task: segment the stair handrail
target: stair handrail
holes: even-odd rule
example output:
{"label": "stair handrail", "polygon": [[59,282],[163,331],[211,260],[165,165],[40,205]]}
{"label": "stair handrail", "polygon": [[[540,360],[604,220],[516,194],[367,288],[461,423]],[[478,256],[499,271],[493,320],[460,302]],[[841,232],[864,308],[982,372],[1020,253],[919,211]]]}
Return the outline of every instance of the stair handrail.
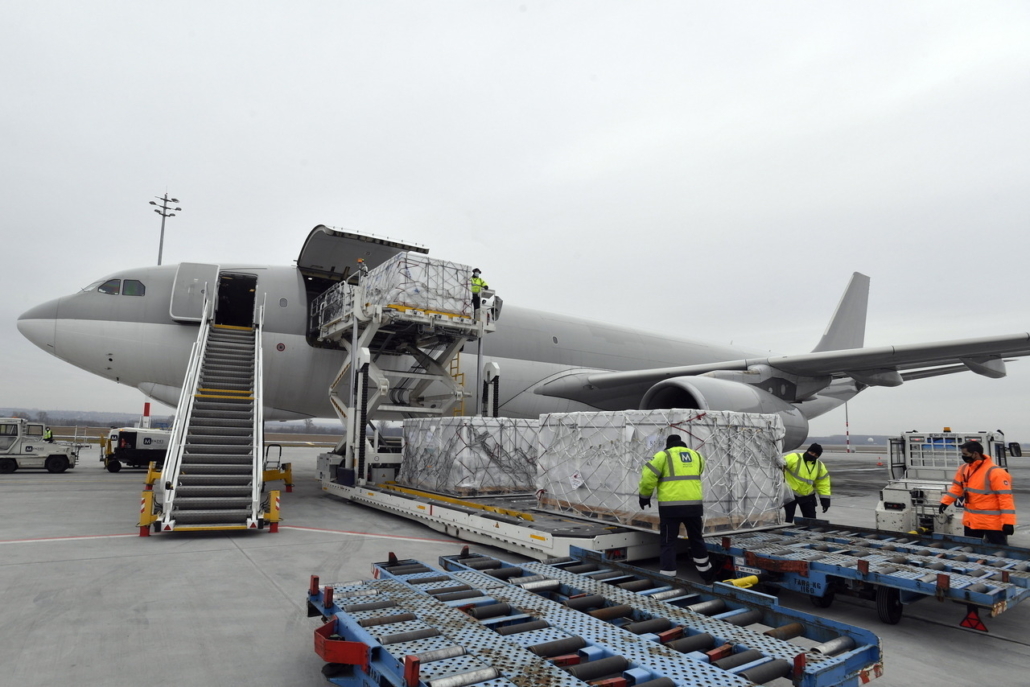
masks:
{"label": "stair handrail", "polygon": [[253,422],[252,499],[252,518],[255,522],[262,515],[263,477],[264,462],[263,449],[263,430],[264,426],[263,413],[263,349],[262,345],[266,294],[261,304],[256,310],[254,328],[254,355]]}
{"label": "stair handrail", "polygon": [[161,477],[163,510],[165,520],[170,517],[174,498],[174,488],[178,481],[185,444],[186,433],[190,425],[200,373],[207,346],[210,331],[209,312],[213,303],[207,296],[207,285],[205,282],[204,298],[198,336],[192,347],[188,365],[181,391]]}

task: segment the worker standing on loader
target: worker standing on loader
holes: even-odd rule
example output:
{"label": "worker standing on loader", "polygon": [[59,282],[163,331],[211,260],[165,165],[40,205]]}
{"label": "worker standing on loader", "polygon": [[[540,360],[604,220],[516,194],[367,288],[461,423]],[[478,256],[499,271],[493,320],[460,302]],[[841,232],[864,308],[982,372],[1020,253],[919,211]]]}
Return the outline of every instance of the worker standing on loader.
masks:
{"label": "worker standing on loader", "polygon": [[823,514],[830,508],[831,484],[828,468],[819,459],[823,451],[821,444],[813,443],[804,454],[797,452],[786,455],[780,459],[780,467],[783,468],[786,484],[791,490],[793,498],[784,504],[786,522],[792,524],[797,507],[801,508],[802,518],[816,518],[816,493],[818,493]]}
{"label": "worker standing on loader", "polygon": [[962,458],[965,464],[958,468],[948,492],[942,495],[938,513],[943,514],[948,506],[961,498],[965,499],[963,520],[964,534],[969,537],[986,538],[988,543],[1007,546],[1007,536],[1013,534],[1016,523],[1016,515],[1011,478],[1008,472],[995,464],[989,455],[984,455],[983,445],[976,441],[967,441],[960,446]]}
{"label": "worker standing on loader", "polygon": [[686,447],[679,435],[671,435],[667,437],[665,450],[659,452],[644,466],[639,486],[639,504],[642,509],[650,507],[652,494],[657,486],[660,523],[660,573],[674,578],[677,574],[676,547],[681,523],[686,526],[693,564],[706,584],[713,583],[716,573],[710,562],[703,536],[703,487],[701,478],[705,465],[704,459],[699,452]]}
{"label": "worker standing on loader", "polygon": [[487,282],[480,277],[481,271],[479,268],[474,268],[470,280],[470,288],[472,296],[473,311],[479,311],[481,300],[480,293],[482,289],[489,288]]}

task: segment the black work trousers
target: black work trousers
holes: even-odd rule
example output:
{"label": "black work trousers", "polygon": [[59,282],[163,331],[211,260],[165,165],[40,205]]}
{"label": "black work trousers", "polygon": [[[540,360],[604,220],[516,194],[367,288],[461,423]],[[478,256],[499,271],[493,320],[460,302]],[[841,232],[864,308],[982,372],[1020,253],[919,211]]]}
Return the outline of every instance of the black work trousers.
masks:
{"label": "black work trousers", "polygon": [[817,518],[817,500],[815,492],[812,493],[806,496],[796,496],[795,500],[789,502],[784,504],[786,523],[792,523],[794,519],[796,508],[800,507],[803,518]]}
{"label": "black work trousers", "polygon": [[676,549],[681,524],[686,526],[692,562],[699,573],[704,577],[710,574],[711,566],[704,541],[702,516],[672,517],[660,515],[660,570],[668,571],[677,570]]}
{"label": "black work trousers", "polygon": [[1008,545],[1007,536],[1001,530],[981,530],[964,527],[964,535],[968,537],[973,537],[981,539],[985,538],[987,543],[998,545]]}

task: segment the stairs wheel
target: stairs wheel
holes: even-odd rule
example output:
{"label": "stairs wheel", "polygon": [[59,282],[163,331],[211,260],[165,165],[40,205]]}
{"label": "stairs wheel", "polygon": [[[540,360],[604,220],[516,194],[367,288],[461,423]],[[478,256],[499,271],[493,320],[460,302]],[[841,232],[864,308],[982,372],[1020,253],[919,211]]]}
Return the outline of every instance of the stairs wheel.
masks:
{"label": "stairs wheel", "polygon": [[903,606],[900,600],[900,595],[897,589],[880,585],[876,588],[876,604],[878,616],[881,621],[886,624],[898,624],[902,618]]}
{"label": "stairs wheel", "polygon": [[115,473],[119,472],[122,467],[120,461],[114,459],[110,459],[107,463],[106,469],[110,472]]}
{"label": "stairs wheel", "polygon": [[6,474],[15,472],[17,469],[17,464],[15,460],[7,458],[9,459],[0,459],[0,473]]}

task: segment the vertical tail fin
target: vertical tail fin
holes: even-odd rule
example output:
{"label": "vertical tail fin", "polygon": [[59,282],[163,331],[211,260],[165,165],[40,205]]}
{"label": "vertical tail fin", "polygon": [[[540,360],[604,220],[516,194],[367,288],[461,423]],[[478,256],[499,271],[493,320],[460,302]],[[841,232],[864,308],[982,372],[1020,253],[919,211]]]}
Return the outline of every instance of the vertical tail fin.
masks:
{"label": "vertical tail fin", "polygon": [[813,352],[860,348],[864,347],[864,336],[868,301],[869,277],[860,273],[855,272],[837,307],[835,312],[822,337]]}

